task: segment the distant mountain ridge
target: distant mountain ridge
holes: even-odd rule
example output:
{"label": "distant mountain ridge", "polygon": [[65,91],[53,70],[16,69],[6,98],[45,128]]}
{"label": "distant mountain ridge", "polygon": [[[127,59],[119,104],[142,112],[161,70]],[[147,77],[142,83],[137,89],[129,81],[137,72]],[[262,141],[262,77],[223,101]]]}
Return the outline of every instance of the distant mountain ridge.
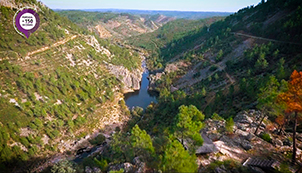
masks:
{"label": "distant mountain ridge", "polygon": [[[182,18],[187,19],[200,19],[207,18],[215,16],[227,16],[233,14],[232,12],[218,12],[212,11],[214,12],[200,11],[175,11],[155,10],[145,10],[119,9],[78,9],[80,10],[90,12],[103,12],[122,13],[127,13],[137,15],[143,15],[141,14],[150,15],[155,15],[159,14],[164,15],[170,17]],[[60,9],[54,9],[54,11],[63,11]],[[63,9],[66,10],[72,10],[70,9]]]}
{"label": "distant mountain ridge", "polygon": [[176,19],[175,17],[168,17],[164,15],[160,14],[152,15],[147,15],[143,14],[141,15],[137,15],[126,13],[109,13],[80,11],[78,10],[66,10],[68,11],[62,10],[64,11],[57,11],[60,15],[66,17],[78,25],[89,30],[98,34],[102,38],[110,38],[112,37],[122,39],[126,37],[139,35],[143,33],[153,32],[166,23],[172,21]]}

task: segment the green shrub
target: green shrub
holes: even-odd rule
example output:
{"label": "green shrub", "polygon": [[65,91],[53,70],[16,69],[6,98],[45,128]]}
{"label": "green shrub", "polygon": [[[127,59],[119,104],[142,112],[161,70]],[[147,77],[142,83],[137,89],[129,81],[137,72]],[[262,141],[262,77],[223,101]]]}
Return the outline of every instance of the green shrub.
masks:
{"label": "green shrub", "polygon": [[217,69],[218,67],[216,65],[212,65],[209,70],[212,71],[218,70]]}
{"label": "green shrub", "polygon": [[96,158],[94,158],[94,161],[98,166],[99,167],[101,168],[102,172],[106,172],[106,171],[108,167],[108,161],[107,160],[102,158],[99,160]]}
{"label": "green shrub", "polygon": [[74,122],[72,120],[68,120],[67,124],[69,128],[73,129],[72,128],[74,127]]}
{"label": "green shrub", "polygon": [[280,169],[278,171],[281,173],[291,173],[292,172],[289,168],[289,167],[288,163],[283,163],[280,165]]}
{"label": "green shrub", "polygon": [[31,157],[35,155],[35,153],[33,149],[34,148],[30,148],[28,151],[29,156]]}
{"label": "green shrub", "polygon": [[38,128],[44,127],[43,126],[43,124],[39,118],[35,118],[34,123]]}
{"label": "green shrub", "polygon": [[106,139],[104,135],[100,134],[97,136],[97,137],[91,140],[88,141],[93,145],[98,145],[102,144],[105,140]]}
{"label": "green shrub", "polygon": [[225,120],[216,113],[213,113],[212,117],[211,118],[212,120],[216,120],[218,121]]}
{"label": "green shrub", "polygon": [[24,137],[21,137],[20,140],[20,141],[27,149],[30,145],[30,144],[28,140]]}
{"label": "green shrub", "polygon": [[23,154],[19,154],[21,155],[19,156],[22,161],[27,161],[29,158],[27,154],[25,153],[21,153]]}
{"label": "green shrub", "polygon": [[64,161],[61,161],[55,164],[51,169],[51,173],[62,173],[60,172],[73,173],[78,172],[78,170],[77,166],[73,163],[69,161],[66,160],[62,160]]}
{"label": "green shrub", "polygon": [[30,123],[29,126],[32,130],[36,130],[37,128],[37,127],[34,123]]}
{"label": "green shrub", "polygon": [[267,133],[263,133],[261,136],[262,139],[268,142],[271,142],[272,141],[271,136]]}
{"label": "green shrub", "polygon": [[227,132],[232,133],[233,131],[234,126],[234,122],[232,117],[228,118],[230,119],[227,119],[225,127]]}

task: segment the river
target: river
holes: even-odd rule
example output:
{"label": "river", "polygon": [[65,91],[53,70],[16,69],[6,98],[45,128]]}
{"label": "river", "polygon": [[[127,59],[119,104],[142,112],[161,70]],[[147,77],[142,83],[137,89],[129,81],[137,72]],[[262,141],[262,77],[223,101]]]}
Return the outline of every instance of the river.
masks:
{"label": "river", "polygon": [[143,63],[143,67],[145,70],[142,75],[141,85],[140,90],[133,92],[125,94],[125,100],[126,104],[130,109],[134,107],[138,106],[144,109],[152,102],[157,103],[156,97],[156,93],[148,91],[149,81],[147,77],[149,76],[149,73],[147,69],[146,68],[145,63]]}
{"label": "river", "polygon": [[[149,76],[149,73],[145,66],[144,62],[143,64],[143,67],[145,70],[142,75],[141,85],[140,90],[133,92],[125,94],[125,100],[126,104],[130,109],[134,107],[138,106],[144,109],[152,102],[157,103],[156,96],[158,94],[148,91],[149,81],[147,77]],[[84,158],[85,158],[94,153],[100,150],[102,150],[105,144],[103,145],[97,146],[96,146],[92,148],[88,151],[85,151],[78,155],[73,161],[77,163],[82,162]]]}
{"label": "river", "polygon": [[[145,69],[142,75],[141,85],[140,90],[133,92],[125,94],[125,100],[126,104],[130,109],[134,107],[138,106],[144,109],[152,102],[157,103],[156,96],[158,95],[157,93],[148,91],[149,81],[148,79],[149,73],[146,67],[146,65],[143,61],[142,67]],[[73,160],[74,162],[79,163],[83,161],[83,159],[84,159],[95,153],[100,153],[103,149],[106,144],[107,143],[103,143],[102,145],[95,146],[91,148],[86,151],[86,150],[77,155]],[[54,163],[58,162],[58,161],[62,159],[54,159]]]}

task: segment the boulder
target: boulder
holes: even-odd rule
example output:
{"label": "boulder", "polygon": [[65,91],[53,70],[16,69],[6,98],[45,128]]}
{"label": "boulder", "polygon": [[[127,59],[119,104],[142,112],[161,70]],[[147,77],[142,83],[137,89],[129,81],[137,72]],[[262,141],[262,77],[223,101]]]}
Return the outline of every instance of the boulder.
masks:
{"label": "boulder", "polygon": [[209,133],[208,136],[212,141],[216,141],[219,140],[222,135],[217,133]]}
{"label": "boulder", "polygon": [[141,161],[139,157],[135,157],[133,160],[133,163],[136,165],[137,169],[135,172],[136,173],[144,173],[146,170],[146,164],[145,163]]}
{"label": "boulder", "polygon": [[256,110],[252,109],[250,109],[248,113],[250,114],[248,115],[254,115],[256,112]]}
{"label": "boulder", "polygon": [[230,139],[238,146],[240,146],[242,142],[243,138],[242,140],[239,136],[236,136]]}
{"label": "boulder", "polygon": [[273,139],[272,143],[276,146],[283,146],[283,142],[279,139]]}
{"label": "boulder", "polygon": [[123,166],[124,168],[124,172],[126,173],[135,171],[134,170],[134,166],[130,163],[126,162],[126,164],[125,162]]}
{"label": "boulder", "polygon": [[97,167],[94,167],[93,170],[94,173],[102,173],[101,169]]}
{"label": "boulder", "polygon": [[138,164],[138,169],[134,172],[137,173],[142,173],[146,172],[146,164],[142,162],[139,166]]}
{"label": "boulder", "polygon": [[85,173],[92,173],[92,169],[88,166],[86,166],[85,169]]}
{"label": "boulder", "polygon": [[287,138],[282,141],[284,146],[292,146],[292,142]]}
{"label": "boulder", "polygon": [[238,129],[234,132],[237,134],[242,137],[246,136],[250,133],[242,130]]}
{"label": "boulder", "polygon": [[85,169],[85,173],[102,173],[101,169],[96,167],[91,168],[88,166],[86,166]]}
{"label": "boulder", "polygon": [[223,166],[225,165],[221,165],[221,166],[215,168],[214,171],[216,173],[228,173],[227,169]]}
{"label": "boulder", "polygon": [[125,173],[134,172],[134,170],[135,170],[133,165],[131,163],[125,162],[127,163],[117,164],[109,166],[108,172],[113,171],[119,171],[120,169],[124,169],[124,171]]}
{"label": "boulder", "polygon": [[238,123],[237,128],[241,130],[246,131],[246,127],[240,124],[239,125]]}
{"label": "boulder", "polygon": [[242,148],[247,151],[253,148],[249,141],[245,140],[244,139],[241,143]]}
{"label": "boulder", "polygon": [[260,168],[251,166],[249,167],[252,172],[257,173],[267,173]]}
{"label": "boulder", "polygon": [[250,133],[246,136],[245,135],[245,139],[249,141],[250,141],[256,136],[254,134]]}
{"label": "boulder", "polygon": [[140,158],[139,157],[135,157],[133,160],[133,162],[135,165],[139,165],[141,162]]}
{"label": "boulder", "polygon": [[240,113],[236,115],[234,119],[235,124],[237,122],[238,123],[247,124],[251,124],[253,122],[252,118],[247,115],[243,113]]}

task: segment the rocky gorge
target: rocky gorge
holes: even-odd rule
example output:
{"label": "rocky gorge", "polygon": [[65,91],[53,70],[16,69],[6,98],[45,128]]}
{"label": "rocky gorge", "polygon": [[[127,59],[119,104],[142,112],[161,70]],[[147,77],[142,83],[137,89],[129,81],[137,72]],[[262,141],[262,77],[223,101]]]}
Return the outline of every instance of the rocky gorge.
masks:
{"label": "rocky gorge", "polygon": [[130,71],[124,67],[110,64],[107,65],[109,66],[107,66],[110,72],[111,73],[115,75],[123,84],[122,92],[125,94],[126,93],[133,92],[140,89],[140,84],[142,76],[143,70],[144,72],[143,68],[133,69],[135,70]]}

